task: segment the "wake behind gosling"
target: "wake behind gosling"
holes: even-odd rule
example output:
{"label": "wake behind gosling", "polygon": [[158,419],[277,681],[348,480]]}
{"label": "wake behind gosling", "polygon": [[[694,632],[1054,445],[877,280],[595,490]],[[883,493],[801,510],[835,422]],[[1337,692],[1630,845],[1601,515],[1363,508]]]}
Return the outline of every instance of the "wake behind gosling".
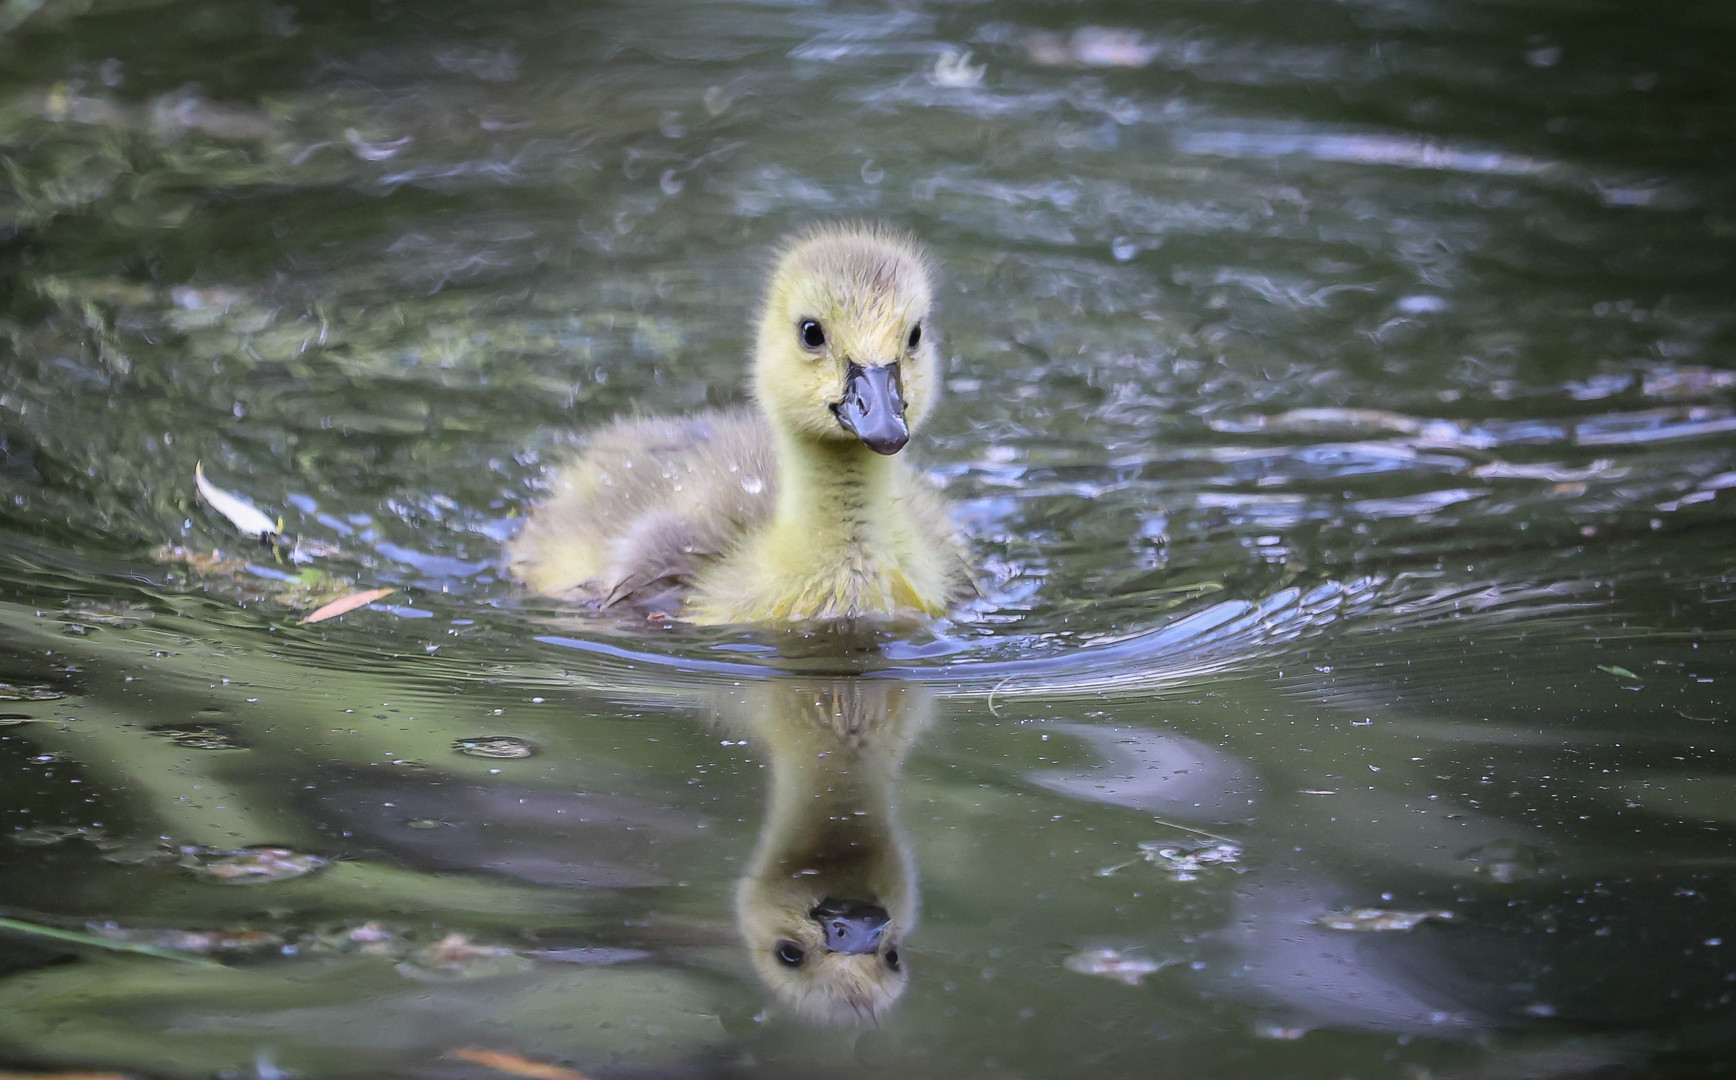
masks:
{"label": "wake behind gosling", "polygon": [[620,420],[592,434],[579,457],[555,471],[548,499],[534,511],[508,552],[511,573],[537,592],[602,608],[628,606],[661,611],[698,624],[766,624],[861,620],[918,621],[942,615],[973,588],[966,555],[943,501],[899,455],[933,406],[938,387],[938,356],[928,323],[933,297],[926,256],[911,238],[879,226],[821,226],[785,243],[771,277],[759,316],[751,363],[754,409]]}

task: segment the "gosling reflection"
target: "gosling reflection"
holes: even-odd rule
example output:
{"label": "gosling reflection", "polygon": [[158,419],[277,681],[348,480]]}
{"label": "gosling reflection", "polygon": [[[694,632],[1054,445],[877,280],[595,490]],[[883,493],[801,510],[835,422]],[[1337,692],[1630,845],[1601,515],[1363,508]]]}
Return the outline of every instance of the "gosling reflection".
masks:
{"label": "gosling reflection", "polygon": [[909,978],[901,946],[916,922],[918,903],[914,862],[895,822],[895,790],[903,757],[932,716],[932,702],[922,688],[875,679],[777,681],[743,687],[724,710],[728,724],[755,739],[771,761],[766,817],[747,872],[737,885],[735,903],[737,923],[756,970],[784,1008],[806,1020],[822,1023],[877,1023],[902,993]]}

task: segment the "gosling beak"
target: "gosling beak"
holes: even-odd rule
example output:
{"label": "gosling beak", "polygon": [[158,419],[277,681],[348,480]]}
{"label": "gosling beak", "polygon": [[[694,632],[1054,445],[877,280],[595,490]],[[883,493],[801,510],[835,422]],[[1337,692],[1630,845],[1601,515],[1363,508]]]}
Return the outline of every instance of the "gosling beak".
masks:
{"label": "gosling beak", "polygon": [[883,455],[896,454],[909,440],[909,430],[904,413],[898,362],[866,367],[851,361],[848,367],[842,400],[830,405],[840,425],[854,434],[871,449]]}
{"label": "gosling beak", "polygon": [[876,904],[852,900],[839,901],[828,897],[810,911],[810,917],[818,921],[825,935],[825,946],[828,951],[859,955],[870,954],[876,951],[881,936],[890,919],[885,909]]}

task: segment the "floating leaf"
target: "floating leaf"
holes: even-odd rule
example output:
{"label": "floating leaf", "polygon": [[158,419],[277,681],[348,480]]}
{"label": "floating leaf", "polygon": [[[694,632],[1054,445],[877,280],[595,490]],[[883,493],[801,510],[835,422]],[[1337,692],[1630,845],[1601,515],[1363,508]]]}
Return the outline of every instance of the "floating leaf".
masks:
{"label": "floating leaf", "polygon": [[449,1051],[448,1056],[532,1080],[589,1080],[583,1074],[561,1067],[533,1061],[512,1053],[473,1047],[466,1047]]}
{"label": "floating leaf", "polygon": [[1618,677],[1636,680],[1640,679],[1634,672],[1624,667],[1612,665],[1598,665],[1598,670]]}
{"label": "floating leaf", "polygon": [[199,493],[213,509],[229,521],[242,533],[263,539],[274,537],[281,531],[281,519],[275,523],[244,498],[219,488],[209,482],[204,476],[201,463],[196,463],[195,479]]}
{"label": "floating leaf", "polygon": [[395,592],[396,588],[378,588],[358,592],[343,597],[321,606],[301,621],[303,625],[321,622],[367,605]]}

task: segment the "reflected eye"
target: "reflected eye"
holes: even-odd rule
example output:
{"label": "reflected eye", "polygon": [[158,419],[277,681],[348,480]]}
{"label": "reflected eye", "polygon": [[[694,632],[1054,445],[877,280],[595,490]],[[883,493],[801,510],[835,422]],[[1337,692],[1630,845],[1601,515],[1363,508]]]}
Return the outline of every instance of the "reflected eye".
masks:
{"label": "reflected eye", "polygon": [[775,954],[780,963],[792,968],[800,966],[805,958],[805,952],[796,942],[785,940],[778,943],[775,950]]}
{"label": "reflected eye", "polygon": [[802,344],[809,349],[817,349],[823,347],[826,341],[823,329],[817,321],[810,319],[803,319],[799,325],[799,334]]}
{"label": "reflected eye", "polygon": [[885,962],[889,969],[895,972],[900,971],[900,959],[897,949],[891,949],[885,955]]}
{"label": "reflected eye", "polygon": [[916,324],[910,331],[908,339],[908,348],[912,350],[916,349],[920,343],[922,335],[922,329],[920,324]]}

